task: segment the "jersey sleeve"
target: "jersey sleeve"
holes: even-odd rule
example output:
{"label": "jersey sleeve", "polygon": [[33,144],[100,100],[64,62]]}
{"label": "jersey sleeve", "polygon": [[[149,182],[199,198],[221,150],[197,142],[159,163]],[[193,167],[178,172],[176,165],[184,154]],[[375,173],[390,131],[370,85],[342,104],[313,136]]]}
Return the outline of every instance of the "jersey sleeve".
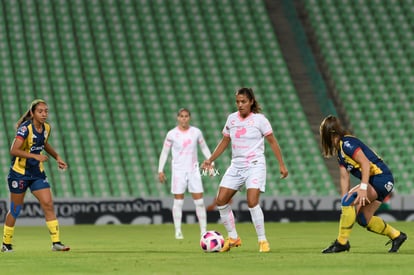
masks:
{"label": "jersey sleeve", "polygon": [[166,164],[172,143],[171,134],[169,131],[164,141],[161,153],[160,152],[159,161],[158,172],[163,172],[165,164]]}
{"label": "jersey sleeve", "polygon": [[343,142],[342,147],[343,152],[350,157],[353,158],[355,153],[361,148],[359,140],[354,138],[355,139],[348,139]]}
{"label": "jersey sleeve", "polygon": [[206,159],[208,159],[211,155],[211,153],[206,143],[202,133],[201,130],[198,130],[198,142],[201,150]]}
{"label": "jersey sleeve", "polygon": [[260,126],[260,131],[262,132],[263,136],[267,136],[272,133],[273,133],[273,130],[271,125],[269,121],[266,117],[262,115],[262,119],[259,121],[261,121]]}
{"label": "jersey sleeve", "polygon": [[29,129],[28,129],[27,125],[20,125],[18,129],[16,134],[16,138],[22,139],[22,140],[26,139],[29,133]]}
{"label": "jersey sleeve", "polygon": [[227,118],[225,125],[222,131],[222,134],[225,136],[230,136],[230,119],[231,115],[230,114]]}

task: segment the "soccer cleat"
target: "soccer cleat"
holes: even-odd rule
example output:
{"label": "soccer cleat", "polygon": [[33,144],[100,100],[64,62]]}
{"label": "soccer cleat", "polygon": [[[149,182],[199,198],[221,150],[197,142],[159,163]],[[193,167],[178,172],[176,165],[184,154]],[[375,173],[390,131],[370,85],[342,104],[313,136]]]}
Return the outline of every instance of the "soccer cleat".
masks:
{"label": "soccer cleat", "polygon": [[322,251],[322,253],[337,253],[345,251],[349,251],[350,250],[350,246],[349,241],[344,245],[339,243],[336,239],[331,245]]}
{"label": "soccer cleat", "polygon": [[182,239],[184,239],[182,232],[179,231],[175,233],[175,237],[177,240]]}
{"label": "soccer cleat", "polygon": [[259,241],[259,252],[263,252],[265,253],[270,251],[270,245],[268,241],[266,240],[262,240],[264,241]]}
{"label": "soccer cleat", "polygon": [[390,240],[385,244],[387,245],[391,243],[392,245],[392,246],[388,252],[393,253],[398,252],[398,251],[400,247],[407,239],[407,235],[405,233],[401,232],[400,231],[400,235],[396,238],[394,240]]}
{"label": "soccer cleat", "polygon": [[70,249],[70,247],[66,246],[60,242],[55,242],[57,243],[53,243],[52,246],[52,251],[69,251]]}
{"label": "soccer cleat", "polygon": [[13,252],[12,246],[11,244],[7,244],[3,243],[2,245],[1,252]]}
{"label": "soccer cleat", "polygon": [[224,252],[231,251],[229,250],[233,247],[237,247],[241,246],[242,243],[240,238],[234,239],[228,237],[225,241],[223,246],[220,252]]}

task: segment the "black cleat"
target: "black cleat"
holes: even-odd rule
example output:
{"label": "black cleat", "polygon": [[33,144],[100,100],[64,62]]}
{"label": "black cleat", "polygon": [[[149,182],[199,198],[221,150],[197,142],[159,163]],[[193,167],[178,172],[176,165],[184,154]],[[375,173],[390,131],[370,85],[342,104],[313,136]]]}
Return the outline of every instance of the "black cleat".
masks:
{"label": "black cleat", "polygon": [[398,252],[398,251],[400,247],[407,239],[407,235],[405,233],[401,232],[400,231],[400,235],[396,238],[394,240],[390,240],[385,244],[387,245],[391,243],[392,245],[392,246],[388,252],[393,253]]}
{"label": "black cleat", "polygon": [[350,246],[349,241],[344,245],[340,244],[336,239],[331,245],[322,251],[322,253],[337,253],[345,251],[349,251],[350,250]]}
{"label": "black cleat", "polygon": [[3,243],[2,245],[1,252],[13,252],[13,249],[11,244],[7,244]]}

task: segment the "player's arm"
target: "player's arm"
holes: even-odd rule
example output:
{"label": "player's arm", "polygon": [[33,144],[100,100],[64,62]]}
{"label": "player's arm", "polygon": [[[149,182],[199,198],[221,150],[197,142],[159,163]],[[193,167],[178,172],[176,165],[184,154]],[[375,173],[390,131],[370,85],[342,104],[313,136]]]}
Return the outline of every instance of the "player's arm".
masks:
{"label": "player's arm", "polygon": [[361,168],[361,182],[363,183],[367,183],[369,182],[370,170],[370,162],[362,150],[358,150],[354,155],[353,157],[356,162],[358,162]]}
{"label": "player's arm", "polygon": [[340,181],[341,197],[345,196],[349,191],[350,189],[350,174],[343,165],[340,165],[339,170],[340,177]]}
{"label": "player's arm", "polygon": [[203,154],[206,159],[210,158],[211,154],[211,153],[204,139],[201,139],[199,143],[200,144],[200,148]]}
{"label": "player's arm", "polygon": [[273,133],[271,133],[265,137],[271,148],[274,154],[278,161],[280,170],[281,178],[286,178],[288,175],[288,171],[284,163],[282,153],[279,145]]}
{"label": "player's arm", "polygon": [[166,177],[164,172],[164,168],[169,155],[170,147],[165,145],[167,144],[164,141],[164,145],[160,154],[159,160],[158,173],[158,178],[161,183],[163,183],[166,181]]}
{"label": "player's arm", "polygon": [[67,164],[66,163],[59,155],[55,150],[49,143],[45,143],[45,145],[44,150],[56,160],[58,164],[58,167],[63,170],[67,168]]}
{"label": "player's arm", "polygon": [[359,150],[355,152],[353,157],[355,161],[359,163],[361,171],[361,182],[357,191],[358,195],[355,201],[356,204],[366,205],[364,204],[369,203],[370,203],[370,199],[368,198],[368,194],[370,170],[370,162],[362,150]]}
{"label": "player's arm", "polygon": [[14,140],[11,146],[10,150],[10,154],[15,157],[25,158],[28,159],[30,158],[35,159],[41,162],[47,161],[48,160],[48,156],[40,154],[41,155],[31,153],[24,150],[22,150],[23,145],[24,141],[23,137],[19,136],[17,136]]}
{"label": "player's arm", "polygon": [[211,169],[212,167],[213,162],[225,151],[231,141],[230,136],[225,135],[224,134],[222,138],[211,155],[208,159],[204,161],[201,167],[203,168],[201,169]]}

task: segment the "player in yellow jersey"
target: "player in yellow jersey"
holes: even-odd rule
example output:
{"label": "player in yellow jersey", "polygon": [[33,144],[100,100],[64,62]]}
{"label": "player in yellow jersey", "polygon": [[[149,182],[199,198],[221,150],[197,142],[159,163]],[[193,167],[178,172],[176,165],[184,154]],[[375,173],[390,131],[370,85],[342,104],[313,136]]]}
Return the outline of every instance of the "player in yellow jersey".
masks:
{"label": "player in yellow jersey", "polygon": [[42,154],[43,150],[56,160],[60,169],[66,169],[67,165],[48,142],[48,140],[51,130],[50,126],[46,121],[48,117],[48,106],[45,101],[38,99],[32,102],[28,110],[20,119],[17,123],[17,132],[11,147],[10,152],[12,159],[11,165],[7,180],[10,192],[10,208],[5,219],[2,249],[1,252],[13,252],[12,241],[16,221],[23,206],[25,194],[28,188],[37,199],[42,207],[45,216],[46,224],[49,230],[52,242],[52,251],[68,251],[71,249],[60,242],[59,224],[55,214],[50,186],[46,178],[43,162],[48,161],[48,155]]}
{"label": "player in yellow jersey", "polygon": [[[338,118],[330,115],[323,120],[320,126],[320,132],[322,148],[324,157],[330,157],[337,155],[340,171],[340,181],[342,197],[342,210],[339,225],[339,231],[337,239],[328,247],[321,252],[324,253],[336,253],[350,250],[349,238],[355,221],[369,231],[389,237],[392,246],[388,252],[397,252],[402,244],[406,241],[407,235],[389,225],[381,218],[374,215],[384,199],[392,192],[394,185],[394,180],[391,172],[388,167],[378,155],[360,140],[352,135],[342,127]],[[350,174],[361,180],[360,184],[351,189],[350,186]]]}

